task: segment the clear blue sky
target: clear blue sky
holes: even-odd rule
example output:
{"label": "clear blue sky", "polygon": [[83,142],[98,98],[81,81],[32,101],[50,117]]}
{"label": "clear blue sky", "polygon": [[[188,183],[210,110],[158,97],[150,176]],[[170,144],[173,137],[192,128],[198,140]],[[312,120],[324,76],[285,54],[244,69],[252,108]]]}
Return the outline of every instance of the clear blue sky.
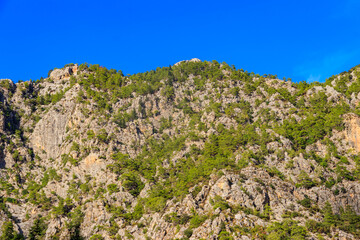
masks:
{"label": "clear blue sky", "polygon": [[47,72],[54,67],[61,67],[68,63],[84,63],[99,64],[108,68],[122,69],[125,74],[141,72],[153,69],[159,66],[169,66],[181,60],[197,57],[203,60],[217,60],[253,72],[263,74],[277,74],[279,78],[290,77],[295,81],[308,80],[324,80],[334,74],[347,70],[360,63],[360,1],[356,0],[327,1],[319,0],[254,1],[232,0],[213,1],[209,0],[155,1],[136,1],[120,0],[116,1],[50,0],[0,0],[0,78],[10,78],[15,81],[20,80],[36,79],[47,76]]}

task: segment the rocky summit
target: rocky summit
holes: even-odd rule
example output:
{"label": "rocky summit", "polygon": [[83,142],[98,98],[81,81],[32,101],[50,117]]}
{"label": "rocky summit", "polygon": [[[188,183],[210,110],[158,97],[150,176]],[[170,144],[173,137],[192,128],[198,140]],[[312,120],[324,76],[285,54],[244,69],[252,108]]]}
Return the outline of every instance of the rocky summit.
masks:
{"label": "rocky summit", "polygon": [[203,61],[193,59],[147,72],[126,76],[120,71],[90,64],[69,64],[62,68],[50,71],[48,77],[37,80],[14,83],[8,79],[0,79],[0,239],[217,239],[221,240],[230,239],[360,239],[360,65],[328,79],[323,83],[293,82],[289,79],[278,80],[276,75],[258,75],[215,61]]}

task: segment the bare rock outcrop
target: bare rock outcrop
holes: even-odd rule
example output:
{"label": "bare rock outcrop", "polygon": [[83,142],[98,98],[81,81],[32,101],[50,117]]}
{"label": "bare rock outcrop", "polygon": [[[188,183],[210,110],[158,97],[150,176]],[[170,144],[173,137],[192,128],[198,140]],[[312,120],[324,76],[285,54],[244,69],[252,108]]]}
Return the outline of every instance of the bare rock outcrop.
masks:
{"label": "bare rock outcrop", "polygon": [[60,69],[54,69],[50,74],[50,78],[53,80],[59,80],[70,77],[72,75],[76,75],[78,70],[78,66],[76,65],[72,65],[74,66],[70,66]]}
{"label": "bare rock outcrop", "polygon": [[346,125],[345,134],[345,138],[349,143],[356,151],[356,152],[360,152],[360,117],[355,114],[351,114],[353,113],[344,115],[344,121]]}

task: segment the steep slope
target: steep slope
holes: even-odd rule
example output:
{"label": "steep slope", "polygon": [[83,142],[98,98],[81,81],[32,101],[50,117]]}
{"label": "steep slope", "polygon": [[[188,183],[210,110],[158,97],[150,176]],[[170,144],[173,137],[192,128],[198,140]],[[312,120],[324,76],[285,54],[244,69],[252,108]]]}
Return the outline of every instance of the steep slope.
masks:
{"label": "steep slope", "polygon": [[0,80],[1,113],[0,117],[1,215],[2,235],[5,240],[11,235],[22,235],[30,239],[276,239],[356,239],[360,237],[360,157],[360,131],[360,67],[355,67],[348,71],[332,77],[322,84],[280,80],[271,75],[259,76],[228,65],[194,59],[144,73],[124,77],[122,72],[94,65],[69,65],[51,72],[49,78],[13,84],[10,80]]}

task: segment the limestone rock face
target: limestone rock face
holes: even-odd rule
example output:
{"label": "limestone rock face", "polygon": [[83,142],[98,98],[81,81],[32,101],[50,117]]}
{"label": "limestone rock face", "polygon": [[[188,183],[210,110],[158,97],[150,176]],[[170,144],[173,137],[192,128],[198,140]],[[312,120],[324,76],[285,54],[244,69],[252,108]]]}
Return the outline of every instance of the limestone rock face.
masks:
{"label": "limestone rock face", "polygon": [[356,152],[360,152],[360,117],[354,114],[346,114],[344,117],[344,121],[346,125],[345,136],[346,139],[349,143],[356,151]]}
{"label": "limestone rock face", "polygon": [[30,141],[34,149],[42,155],[44,155],[48,158],[52,158],[54,159],[64,152],[63,150],[65,146],[62,146],[64,140],[67,132],[72,123],[72,117],[76,117],[78,112],[75,108],[74,98],[76,93],[77,86],[73,86],[75,87],[64,95],[67,96],[59,102],[45,114],[43,116],[35,126],[34,130],[30,136]]}
{"label": "limestone rock face", "polygon": [[66,129],[66,125],[69,118],[69,116],[65,115],[60,112],[55,110],[50,110],[48,115],[41,119],[36,126],[30,140],[34,148],[38,152],[43,153],[49,158],[55,158],[59,155],[60,151],[60,147],[64,139]]}
{"label": "limestone rock face", "polygon": [[57,69],[53,70],[50,74],[50,78],[53,80],[59,80],[70,77],[72,75],[76,75],[78,68],[78,66],[76,65],[72,66],[70,66],[63,69]]}
{"label": "limestone rock face", "polygon": [[193,58],[190,60],[186,60],[180,61],[174,64],[174,66],[177,66],[182,63],[187,62],[201,62],[201,60],[197,58]]}
{"label": "limestone rock face", "polygon": [[5,117],[3,112],[1,110],[0,115],[0,134],[4,134],[5,124]]}

